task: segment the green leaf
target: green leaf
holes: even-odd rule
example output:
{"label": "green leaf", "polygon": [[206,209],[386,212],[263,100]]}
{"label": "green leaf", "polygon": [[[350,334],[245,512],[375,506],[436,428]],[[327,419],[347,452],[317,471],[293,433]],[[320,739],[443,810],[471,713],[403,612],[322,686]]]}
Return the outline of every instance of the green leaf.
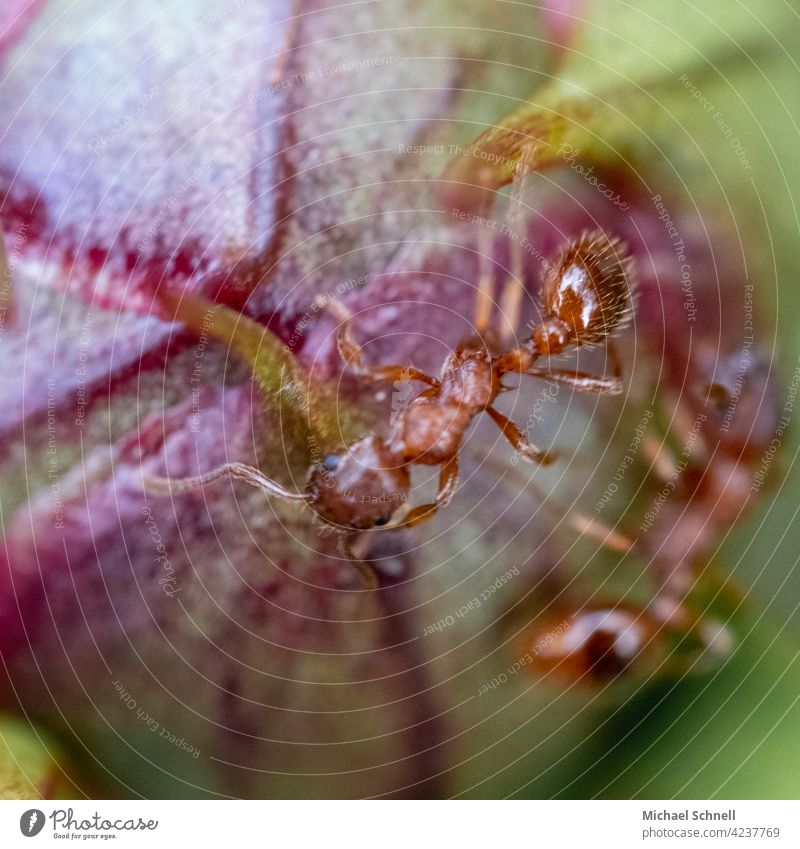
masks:
{"label": "green leaf", "polygon": [[283,343],[262,325],[226,306],[213,303],[201,296],[186,291],[180,295],[163,290],[158,297],[171,316],[185,324],[200,336],[208,335],[228,345],[229,349],[251,366],[254,378],[262,392],[264,402],[279,424],[286,448],[293,449],[309,463],[318,451],[330,449],[353,439],[363,421],[351,404],[326,385],[312,377]]}
{"label": "green leaf", "polygon": [[74,788],[66,778],[59,765],[63,757],[51,740],[25,722],[8,716],[0,716],[0,799],[74,798],[76,794]]}

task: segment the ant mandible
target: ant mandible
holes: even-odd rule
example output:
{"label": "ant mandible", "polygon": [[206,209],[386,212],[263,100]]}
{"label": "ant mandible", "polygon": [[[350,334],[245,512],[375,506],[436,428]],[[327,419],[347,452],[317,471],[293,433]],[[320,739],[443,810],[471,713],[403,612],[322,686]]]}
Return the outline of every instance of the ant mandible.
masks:
{"label": "ant mandible", "polygon": [[[527,460],[547,465],[555,457],[531,444],[518,427],[493,406],[499,395],[508,389],[502,382],[505,374],[520,373],[566,384],[579,391],[616,394],[622,390],[619,363],[614,356],[615,374],[609,377],[536,365],[540,357],[554,357],[569,349],[597,345],[623,326],[633,311],[628,251],[619,240],[594,231],[567,245],[545,269],[541,289],[541,319],[523,345],[493,354],[487,346],[491,305],[490,284],[483,275],[479,284],[476,306],[475,334],[462,341],[445,361],[438,379],[410,366],[364,366],[361,347],[353,339],[350,313],[337,301],[331,306],[341,320],[337,335],[337,349],[343,361],[355,374],[373,381],[419,381],[428,387],[403,406],[386,438],[371,434],[310,467],[304,492],[290,492],[253,467],[232,462],[198,477],[182,479],[150,478],[144,484],[153,495],[185,492],[227,475],[241,479],[273,496],[305,501],[323,523],[339,532],[340,547],[372,587],[377,581],[374,570],[355,555],[350,544],[358,533],[376,528],[407,528],[425,521],[450,502],[457,484],[459,450],[468,426],[479,413],[486,412],[515,449]],[[411,465],[441,466],[435,501],[408,509],[407,502],[411,484]],[[510,277],[504,299],[514,313],[507,325],[511,333],[518,322],[522,283],[518,276]]]}

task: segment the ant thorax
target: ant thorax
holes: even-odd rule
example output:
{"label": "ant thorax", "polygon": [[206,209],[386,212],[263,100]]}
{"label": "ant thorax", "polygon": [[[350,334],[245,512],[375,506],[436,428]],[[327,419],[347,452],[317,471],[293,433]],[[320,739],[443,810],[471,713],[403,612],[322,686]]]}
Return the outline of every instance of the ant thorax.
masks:
{"label": "ant thorax", "polygon": [[392,453],[406,462],[424,465],[440,465],[456,455],[466,429],[477,414],[488,408],[495,400],[500,390],[500,382],[493,365],[491,357],[484,347],[469,346],[456,351],[445,363],[437,393],[424,394],[410,402],[396,418],[388,443]]}
{"label": "ant thorax", "polygon": [[359,440],[342,453],[327,456],[321,463],[312,466],[306,487],[310,506],[323,522],[343,530],[362,530],[387,525],[394,513],[407,502],[411,481],[407,465],[396,462],[380,438],[373,435]]}

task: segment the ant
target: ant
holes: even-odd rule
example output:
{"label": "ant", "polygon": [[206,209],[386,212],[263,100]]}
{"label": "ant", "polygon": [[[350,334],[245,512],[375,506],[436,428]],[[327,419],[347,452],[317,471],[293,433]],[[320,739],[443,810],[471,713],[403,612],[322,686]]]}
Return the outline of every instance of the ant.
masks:
{"label": "ant", "polygon": [[[713,569],[709,562],[721,532],[729,529],[752,507],[754,476],[781,425],[775,388],[770,379],[769,359],[759,347],[753,348],[743,364],[740,348],[711,340],[694,338],[688,351],[673,339],[668,361],[673,363],[665,388],[659,394],[660,412],[655,422],[669,422],[668,429],[641,435],[642,462],[649,466],[647,479],[631,485],[655,497],[670,482],[670,496],[634,537],[545,494],[529,480],[525,485],[577,532],[619,554],[629,554],[652,576],[652,595],[646,606],[636,607],[628,603],[588,603],[570,607],[558,602],[555,610],[522,625],[520,650],[539,674],[561,676],[580,684],[603,685],[633,667],[684,674],[688,669],[703,670],[717,665],[733,651],[736,635],[723,620],[698,605],[698,592],[703,599],[701,577]],[[741,604],[742,595],[726,583],[728,603]],[[670,446],[682,445],[685,451],[679,457]]]}
{"label": "ant", "polygon": [[689,670],[701,671],[716,667],[733,649],[733,637],[724,622],[713,617],[684,611],[684,621],[678,622],[666,619],[651,607],[641,607],[625,602],[593,602],[573,610],[561,608],[523,627],[516,642],[521,656],[529,660],[531,667],[540,675],[558,677],[582,686],[604,686],[623,675],[632,673],[639,678],[656,673],[684,674]]}
{"label": "ant", "polygon": [[[476,416],[486,411],[512,446],[526,459],[543,464],[552,463],[555,456],[532,445],[516,425],[492,406],[501,393],[510,389],[502,383],[507,374],[518,373],[564,383],[579,391],[614,394],[622,391],[619,363],[614,356],[616,373],[610,377],[538,366],[540,357],[552,358],[571,348],[586,348],[603,342],[624,325],[633,311],[628,250],[621,242],[598,231],[585,234],[562,249],[554,261],[545,267],[541,290],[541,319],[523,345],[493,354],[484,340],[490,338],[491,282],[482,274],[477,291],[475,334],[462,341],[444,363],[438,379],[413,367],[396,365],[367,366],[362,363],[362,348],[353,340],[351,313],[338,301],[329,305],[341,321],[337,334],[337,348],[342,361],[358,376],[374,381],[418,381],[428,386],[400,410],[386,438],[371,434],[310,467],[304,492],[290,492],[249,465],[229,463],[198,477],[175,480],[159,478],[145,480],[145,487],[156,496],[185,492],[227,475],[241,479],[273,496],[306,501],[323,524],[338,531],[340,549],[354,563],[370,586],[378,584],[374,570],[355,555],[350,545],[358,533],[377,528],[407,528],[428,520],[452,499],[458,478],[458,453],[468,427]],[[407,504],[411,483],[410,467],[414,465],[440,466],[438,490],[434,501],[411,508]],[[518,323],[522,286],[519,276],[511,275],[503,301],[512,308],[511,330]]]}

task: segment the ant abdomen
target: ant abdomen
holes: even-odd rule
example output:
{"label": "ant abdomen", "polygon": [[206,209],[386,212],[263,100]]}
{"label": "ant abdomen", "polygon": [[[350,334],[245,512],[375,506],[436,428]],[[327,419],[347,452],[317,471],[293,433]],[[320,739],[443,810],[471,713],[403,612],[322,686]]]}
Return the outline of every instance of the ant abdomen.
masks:
{"label": "ant abdomen", "polygon": [[532,335],[537,354],[543,355],[559,353],[568,346],[590,346],[604,341],[615,331],[624,325],[631,313],[631,284],[629,278],[629,256],[623,243],[598,231],[584,235],[578,240],[565,247],[545,271],[541,293],[543,309],[543,319]]}
{"label": "ant abdomen", "polygon": [[532,665],[539,673],[552,674],[583,684],[600,684],[608,682],[625,672],[652,642],[658,625],[645,611],[619,606],[599,606],[584,609],[566,617],[540,626],[525,636],[523,648],[532,661]]}

